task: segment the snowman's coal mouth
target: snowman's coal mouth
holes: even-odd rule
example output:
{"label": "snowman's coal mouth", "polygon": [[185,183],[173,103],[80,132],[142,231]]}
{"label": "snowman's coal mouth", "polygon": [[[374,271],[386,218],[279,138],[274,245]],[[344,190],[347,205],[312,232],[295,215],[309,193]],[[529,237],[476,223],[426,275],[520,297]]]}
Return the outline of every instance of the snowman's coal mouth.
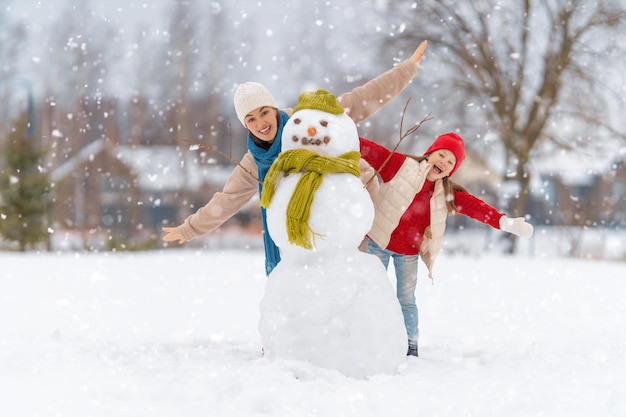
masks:
{"label": "snowman's coal mouth", "polygon": [[296,142],[300,141],[302,145],[312,145],[319,146],[323,144],[328,144],[331,140],[331,138],[327,136],[321,139],[319,138],[309,138],[305,137],[299,138],[297,136],[293,136],[292,139],[295,143]]}

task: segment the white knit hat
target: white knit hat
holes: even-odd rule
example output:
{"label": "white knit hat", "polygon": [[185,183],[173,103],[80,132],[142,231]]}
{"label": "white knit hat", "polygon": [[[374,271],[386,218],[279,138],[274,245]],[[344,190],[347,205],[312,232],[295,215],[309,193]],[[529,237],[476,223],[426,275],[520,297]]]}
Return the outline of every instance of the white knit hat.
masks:
{"label": "white knit hat", "polygon": [[253,110],[257,108],[265,106],[269,107],[278,108],[278,106],[266,87],[259,83],[253,82],[246,82],[239,85],[236,89],[234,96],[234,105],[237,116],[241,123],[245,126],[245,116]]}

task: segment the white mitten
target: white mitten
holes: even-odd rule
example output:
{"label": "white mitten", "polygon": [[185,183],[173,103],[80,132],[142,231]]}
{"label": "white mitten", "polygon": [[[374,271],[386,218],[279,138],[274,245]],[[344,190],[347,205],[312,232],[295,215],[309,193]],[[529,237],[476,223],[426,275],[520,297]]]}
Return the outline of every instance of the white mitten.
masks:
{"label": "white mitten", "polygon": [[501,230],[523,237],[531,237],[533,233],[533,226],[525,221],[524,217],[512,218],[508,218],[506,215],[500,218],[499,224]]}

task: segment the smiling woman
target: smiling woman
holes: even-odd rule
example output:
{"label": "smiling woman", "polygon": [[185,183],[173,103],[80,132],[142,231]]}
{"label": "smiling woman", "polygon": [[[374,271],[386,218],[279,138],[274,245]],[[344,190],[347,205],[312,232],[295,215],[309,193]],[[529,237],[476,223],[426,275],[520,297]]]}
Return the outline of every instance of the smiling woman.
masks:
{"label": "smiling woman", "polygon": [[255,144],[269,150],[270,145],[278,135],[279,123],[281,116],[276,103],[274,99],[265,86],[259,83],[253,82],[247,82],[239,85],[235,91],[234,102],[235,109],[237,116],[240,121],[249,131]]}

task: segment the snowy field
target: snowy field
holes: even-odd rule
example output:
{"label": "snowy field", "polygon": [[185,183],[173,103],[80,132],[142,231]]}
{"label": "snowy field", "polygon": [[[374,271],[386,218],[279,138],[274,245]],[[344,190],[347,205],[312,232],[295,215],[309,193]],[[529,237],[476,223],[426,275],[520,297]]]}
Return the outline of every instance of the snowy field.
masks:
{"label": "snowy field", "polygon": [[446,417],[475,416],[626,416],[626,263],[525,256],[440,256],[435,270],[436,280],[432,286],[421,263],[417,297],[420,310],[420,358],[408,358],[395,373],[360,380],[304,363],[263,358],[258,330],[259,304],[264,292],[263,256],[259,250],[206,251],[187,248],[148,253],[120,254],[30,254],[0,253],[0,414],[9,417],[36,416],[118,416],[180,417],[209,416],[433,416]]}

